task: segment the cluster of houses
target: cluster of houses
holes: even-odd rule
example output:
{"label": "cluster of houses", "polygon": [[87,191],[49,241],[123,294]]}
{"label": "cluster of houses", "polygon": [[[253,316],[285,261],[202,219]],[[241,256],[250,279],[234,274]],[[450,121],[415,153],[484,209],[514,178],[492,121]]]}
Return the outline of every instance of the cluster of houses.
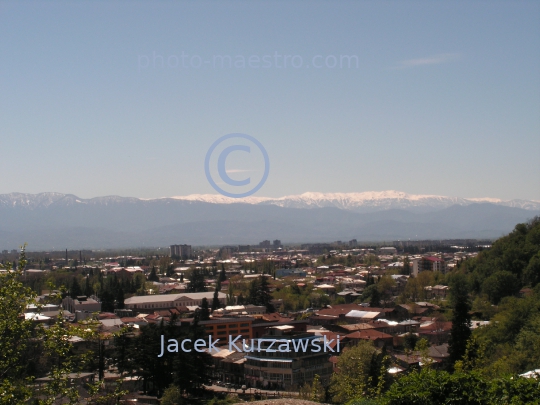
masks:
{"label": "cluster of houses", "polygon": [[[279,313],[266,313],[265,307],[252,305],[241,305],[225,306],[225,294],[219,293],[218,297],[223,307],[213,312],[210,319],[199,322],[214,339],[219,339],[216,351],[210,351],[213,361],[210,374],[217,381],[271,389],[292,389],[312,380],[318,374],[323,382],[328,382],[336,366],[338,356],[351,345],[355,345],[361,341],[370,341],[377,347],[386,349],[393,361],[392,372],[399,373],[421,364],[421,354],[406,351],[404,347],[406,336],[411,334],[430,341],[429,355],[436,367],[443,367],[448,356],[448,341],[451,325],[437,316],[438,306],[427,302],[384,308],[367,307],[354,303],[329,306],[312,312],[304,319],[295,319]],[[161,294],[131,297],[125,300],[125,308],[111,313],[100,312],[99,302],[88,297],[65,298],[62,303],[65,312],[72,316],[80,311],[98,313],[97,319],[103,339],[111,338],[108,344],[112,344],[112,334],[126,327],[136,334],[141,327],[153,323],[168,322],[174,314],[178,315],[177,324],[188,326],[194,322],[193,314],[199,309],[203,298],[212,300],[213,292],[200,293]],[[240,344],[230,345],[239,337],[249,342],[272,338],[291,341],[314,340],[329,342],[328,350],[315,352],[310,350],[285,353],[251,352]],[[60,310],[59,306],[49,305],[41,311],[52,316]],[[76,347],[83,348],[85,344],[83,339],[77,338],[72,342]],[[114,375],[114,370],[109,370],[110,377]],[[33,308],[28,308],[30,314]]]}
{"label": "cluster of houses", "polygon": [[[145,325],[169,321],[174,316],[179,325],[191,326],[204,300],[213,302],[215,279],[205,279],[209,292],[187,293],[187,281],[184,277],[191,269],[221,266],[226,269],[227,280],[221,284],[224,292],[230,278],[236,276],[247,281],[260,276],[248,270],[260,260],[273,264],[267,276],[302,289],[309,286],[330,298],[334,304],[297,313],[286,313],[278,299],[272,303],[279,312],[266,313],[266,307],[253,305],[238,305],[222,292],[216,294],[221,307],[211,314],[210,319],[199,322],[214,339],[221,339],[216,351],[211,351],[212,365],[209,373],[215,381],[271,389],[294,389],[318,376],[324,384],[336,369],[338,356],[350,346],[362,341],[370,341],[377,347],[384,348],[392,360],[391,373],[402,373],[422,365],[422,354],[407,349],[407,341],[424,338],[430,343],[428,355],[435,367],[444,367],[448,358],[448,343],[451,326],[439,313],[439,307],[433,303],[421,301],[408,304],[397,304],[394,299],[403,292],[410,278],[426,271],[445,273],[465,257],[475,255],[461,252],[454,254],[429,253],[417,256],[399,256],[394,248],[381,248],[378,252],[368,249],[353,249],[346,251],[332,251],[327,255],[331,264],[323,264],[307,251],[267,253],[263,256],[247,252],[228,252],[226,259],[220,260],[216,257],[194,260],[189,259],[176,264],[173,276],[160,275],[146,295],[125,298],[123,308],[110,313],[101,312],[101,303],[97,297],[65,297],[60,304],[43,305],[38,312],[35,307],[28,307],[24,317],[46,324],[54,321],[62,308],[63,317],[73,322],[81,322],[90,317],[96,318],[102,338],[109,344],[113,344],[113,333],[127,326],[134,335]],[[263,342],[273,339],[287,342],[291,345],[318,342],[329,350],[311,350],[276,353],[265,351],[251,352],[242,345],[230,345],[239,337],[248,341]],[[392,278],[386,300],[381,301],[381,307],[371,307],[360,299],[367,285],[386,275]],[[146,265],[121,266],[119,261],[109,261],[99,268],[104,275],[130,278],[137,274],[149,275],[150,267]],[[445,299],[449,288],[443,285],[424,286],[424,300]],[[87,342],[76,337],[72,343],[82,351]],[[376,264],[364,262],[363,257],[375,256]],[[119,378],[114,370],[108,370],[106,378]],[[336,263],[341,256],[349,261],[348,265]],[[47,293],[38,298],[47,303]],[[402,270],[407,262],[409,266],[408,274]]]}

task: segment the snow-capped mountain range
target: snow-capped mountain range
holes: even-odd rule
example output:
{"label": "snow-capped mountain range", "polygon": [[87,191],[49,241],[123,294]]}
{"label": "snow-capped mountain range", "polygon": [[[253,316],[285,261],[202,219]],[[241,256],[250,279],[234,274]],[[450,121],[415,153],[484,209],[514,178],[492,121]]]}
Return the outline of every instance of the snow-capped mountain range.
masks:
{"label": "snow-capped mountain range", "polygon": [[277,198],[265,197],[230,198],[217,194],[198,194],[150,199],[142,199],[130,197],[109,196],[84,199],[71,194],[66,194],[51,192],[35,194],[16,193],[0,194],[0,207],[15,207],[33,209],[40,207],[44,208],[54,205],[67,206],[81,204],[103,206],[130,203],[175,200],[190,202],[201,202],[215,204],[232,204],[273,205],[286,208],[314,208],[333,207],[344,210],[360,212],[369,212],[393,209],[401,209],[419,211],[431,211],[446,208],[454,205],[465,206],[477,203],[488,203],[496,205],[531,210],[540,210],[540,201],[515,199],[511,200],[504,200],[493,198],[468,198],[431,195],[421,195],[409,194],[399,191],[387,190],[389,191],[373,191],[357,193],[331,193],[309,192],[297,195],[291,195]]}
{"label": "snow-capped mountain range", "polygon": [[28,194],[16,193],[0,195],[0,249],[13,249],[28,241],[29,249],[128,248],[142,246],[165,246],[175,243],[203,245],[253,244],[265,240],[281,239],[284,243],[327,242],[336,240],[381,241],[415,239],[496,238],[511,231],[517,223],[524,222],[540,214],[540,201],[534,201],[460,198],[428,195],[412,195],[395,191],[357,193],[308,193],[277,198],[256,197],[233,199],[217,195],[196,195],[151,199],[111,196],[83,199],[71,194],[53,193]]}
{"label": "snow-capped mountain range", "polygon": [[291,208],[310,208],[333,207],[341,209],[356,211],[371,211],[391,209],[440,209],[455,205],[465,206],[475,203],[489,203],[504,206],[533,210],[540,210],[540,201],[515,199],[506,201],[494,198],[467,198],[432,195],[421,195],[409,194],[399,191],[389,190],[387,191],[373,191],[357,193],[331,193],[309,192],[298,195],[291,195],[278,198],[260,197],[249,197],[241,199],[231,198],[219,195],[200,194],[172,197],[181,200],[224,204],[230,203],[269,204]]}

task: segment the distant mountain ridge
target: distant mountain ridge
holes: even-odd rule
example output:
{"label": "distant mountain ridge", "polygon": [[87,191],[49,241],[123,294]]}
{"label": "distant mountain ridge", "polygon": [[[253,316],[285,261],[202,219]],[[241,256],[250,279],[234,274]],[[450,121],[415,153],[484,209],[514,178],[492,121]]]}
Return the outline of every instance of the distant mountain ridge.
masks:
{"label": "distant mountain ridge", "polygon": [[534,210],[540,210],[540,201],[515,199],[507,201],[494,198],[467,198],[432,195],[416,195],[398,191],[389,190],[385,191],[375,191],[356,193],[330,193],[308,192],[298,195],[291,195],[278,198],[260,197],[249,197],[245,199],[238,199],[230,198],[219,195],[195,195],[171,197],[178,200],[209,202],[214,203],[231,203],[240,202],[254,204],[269,204],[292,208],[310,208],[335,207],[341,209],[357,211],[373,211],[391,209],[439,209],[449,207],[453,205],[467,205],[484,202],[503,206]]}
{"label": "distant mountain ridge", "polygon": [[540,214],[540,202],[520,201],[481,200],[434,196],[418,196],[388,191],[387,192],[334,194],[311,193],[277,198],[252,197],[240,200],[213,195],[196,195],[181,197],[152,199],[112,196],[83,199],[71,194],[51,193],[30,194],[16,193],[0,195],[0,249],[13,249],[28,241],[30,250],[49,249],[91,249],[165,246],[178,243],[201,245],[253,244],[266,239],[279,239],[286,243],[330,242],[335,240],[382,241],[417,239],[497,238],[509,232],[517,224]]}
{"label": "distant mountain ridge", "polygon": [[131,197],[107,196],[83,199],[71,194],[65,194],[53,192],[34,194],[16,193],[0,194],[0,206],[25,207],[32,209],[57,204],[66,206],[76,204],[103,205],[126,203],[134,203],[138,201],[175,200],[194,202],[202,202],[216,204],[231,204],[235,203],[269,205],[274,205],[289,208],[314,208],[333,207],[346,210],[368,212],[392,209],[432,210],[445,208],[455,205],[464,206],[477,203],[486,203],[529,210],[540,210],[540,201],[515,199],[511,200],[503,200],[495,198],[468,198],[431,195],[416,195],[392,190],[355,193],[331,193],[309,192],[298,195],[291,195],[277,198],[265,197],[250,197],[239,199],[210,194],[199,194],[151,199],[142,199]]}

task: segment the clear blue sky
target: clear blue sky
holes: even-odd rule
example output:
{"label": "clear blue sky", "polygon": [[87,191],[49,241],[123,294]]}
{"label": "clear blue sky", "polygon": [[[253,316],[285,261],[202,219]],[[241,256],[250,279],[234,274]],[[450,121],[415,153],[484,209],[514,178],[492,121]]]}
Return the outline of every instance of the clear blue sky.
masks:
{"label": "clear blue sky", "polygon": [[[214,192],[204,174],[204,157],[211,144],[222,135],[235,132],[253,135],[266,147],[272,164],[268,181],[256,195],[273,197],[310,191],[331,192],[356,192],[393,189],[411,193],[477,197],[540,199],[540,2],[395,1],[391,2],[330,1],[136,2],[6,2],[0,2],[0,147],[2,151],[0,193],[56,191],[90,197],[113,194],[146,198]],[[272,67],[218,68],[203,64],[215,55],[272,56]],[[357,55],[358,67],[331,68],[334,56]],[[296,56],[296,67],[273,62],[276,54]],[[184,52],[187,67],[169,67]],[[314,55],[318,64],[329,64],[317,69],[312,64]],[[234,159],[227,166],[234,178]]]}

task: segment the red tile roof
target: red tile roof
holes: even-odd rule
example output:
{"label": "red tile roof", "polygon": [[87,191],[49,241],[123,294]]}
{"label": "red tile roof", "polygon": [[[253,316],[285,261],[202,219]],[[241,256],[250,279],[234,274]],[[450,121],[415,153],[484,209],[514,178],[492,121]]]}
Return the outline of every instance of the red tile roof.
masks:
{"label": "red tile roof", "polygon": [[371,329],[365,329],[367,330],[362,330],[351,333],[345,336],[349,339],[375,340],[380,339],[394,339],[391,335],[378,331]]}

